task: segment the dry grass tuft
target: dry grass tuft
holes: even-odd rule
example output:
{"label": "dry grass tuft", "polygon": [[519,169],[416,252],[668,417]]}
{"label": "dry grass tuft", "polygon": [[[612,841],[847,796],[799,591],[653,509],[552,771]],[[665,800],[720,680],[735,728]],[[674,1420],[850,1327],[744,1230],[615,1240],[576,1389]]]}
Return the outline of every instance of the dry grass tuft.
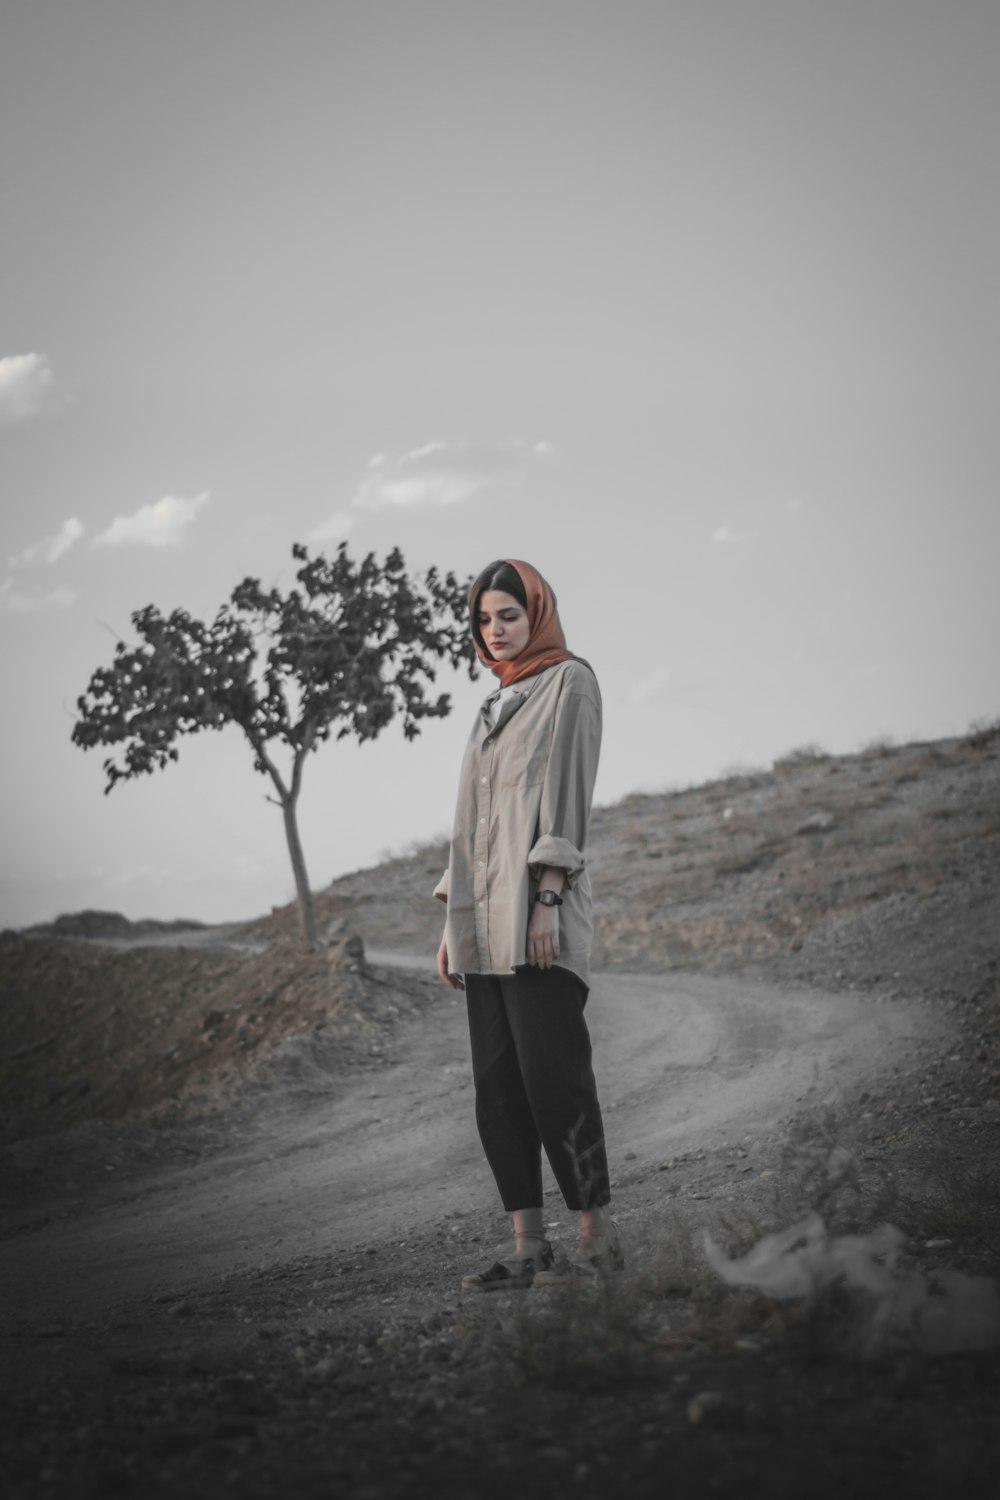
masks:
{"label": "dry grass tuft", "polygon": [[983,750],[988,748],[1000,739],[1000,717],[991,720],[983,718],[977,719],[970,725],[962,743],[972,749],[977,750]]}
{"label": "dry grass tuft", "polygon": [[773,761],[773,769],[780,774],[785,774],[796,771],[805,766],[812,766],[818,763],[828,761],[831,757],[820,746],[814,743],[809,743],[793,749]]}
{"label": "dry grass tuft", "polygon": [[[945,1164],[909,1198],[891,1178],[863,1181],[855,1136],[858,1126],[832,1098],[804,1111],[789,1130],[772,1217],[774,1223],[793,1226],[808,1220],[823,1236],[807,1254],[826,1267],[808,1294],[790,1294],[740,1277],[740,1262],[751,1267],[770,1244],[794,1237],[795,1229],[767,1234],[757,1220],[717,1217],[707,1230],[717,1262],[720,1251],[735,1273],[717,1274],[705,1256],[706,1226],[676,1206],[663,1230],[645,1246],[632,1247],[628,1272],[536,1291],[513,1300],[486,1337],[494,1341],[497,1368],[512,1369],[527,1383],[574,1390],[600,1391],[670,1379],[679,1362],[692,1356],[717,1358],[781,1343],[785,1359],[853,1361],[882,1357],[886,1352],[945,1353],[964,1347],[970,1331],[959,1329],[963,1300],[971,1296],[992,1307],[987,1265],[977,1264],[978,1278],[947,1271],[938,1297],[935,1280],[894,1249],[887,1259],[883,1250],[903,1244],[906,1232],[888,1227],[888,1212],[932,1234],[937,1223],[993,1257],[992,1271],[1000,1270],[1000,1163]],[[868,1287],[854,1268],[867,1257],[882,1287]],[[926,1318],[948,1321],[949,1298],[955,1309],[956,1329],[931,1328]],[[905,1310],[913,1303],[912,1342]]]}

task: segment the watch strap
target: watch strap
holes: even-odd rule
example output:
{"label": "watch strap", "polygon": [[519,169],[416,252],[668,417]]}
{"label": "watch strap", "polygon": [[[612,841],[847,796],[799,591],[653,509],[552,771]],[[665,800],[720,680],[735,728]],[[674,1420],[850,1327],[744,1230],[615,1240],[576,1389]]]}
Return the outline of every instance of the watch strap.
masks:
{"label": "watch strap", "polygon": [[546,890],[536,892],[534,898],[535,901],[543,905],[551,907],[561,906],[563,903],[563,898],[554,891]]}

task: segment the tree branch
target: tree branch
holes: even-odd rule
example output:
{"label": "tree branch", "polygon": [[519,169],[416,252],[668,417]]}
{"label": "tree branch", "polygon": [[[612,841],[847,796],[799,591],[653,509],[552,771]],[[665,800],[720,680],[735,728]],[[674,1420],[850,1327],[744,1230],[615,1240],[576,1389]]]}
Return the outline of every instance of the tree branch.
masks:
{"label": "tree branch", "polygon": [[277,766],[268,753],[264,741],[253,735],[244,726],[245,730],[259,761],[265,768],[276,788],[281,799],[281,804],[283,808],[291,798],[288,790]]}
{"label": "tree branch", "polygon": [[300,792],[303,769],[306,758],[315,744],[318,726],[314,720],[308,720],[303,733],[302,744],[295,752],[293,759],[293,769],[290,796],[293,801],[297,800]]}

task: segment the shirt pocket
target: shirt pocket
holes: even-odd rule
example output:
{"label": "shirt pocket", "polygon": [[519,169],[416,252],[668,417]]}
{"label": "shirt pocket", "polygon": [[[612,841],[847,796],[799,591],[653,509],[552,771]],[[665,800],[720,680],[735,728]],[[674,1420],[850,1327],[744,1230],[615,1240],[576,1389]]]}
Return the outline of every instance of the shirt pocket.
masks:
{"label": "shirt pocket", "polygon": [[498,779],[500,787],[527,787],[540,784],[545,777],[549,747],[547,735],[522,736],[510,739],[506,744],[501,740],[497,747]]}

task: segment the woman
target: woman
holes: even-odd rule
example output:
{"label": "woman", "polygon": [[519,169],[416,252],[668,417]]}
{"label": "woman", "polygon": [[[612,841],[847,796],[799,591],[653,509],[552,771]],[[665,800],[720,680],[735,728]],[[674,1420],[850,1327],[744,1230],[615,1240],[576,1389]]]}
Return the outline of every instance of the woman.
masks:
{"label": "woman", "polygon": [[[480,709],[463,761],[448,870],[433,894],[448,904],[447,922],[437,961],[444,982],[466,991],[478,1128],[505,1207],[513,1216],[514,1246],[510,1255],[461,1281],[469,1292],[537,1285],[624,1264],[616,1230],[609,1216],[608,1169],[584,1009],[588,992],[592,926],[590,881],[583,854],[601,740],[601,694],[590,666],[567,651],[552,589],[532,566],[511,560],[492,563],[473,583],[468,600],[475,651],[501,683]],[[541,1163],[543,1146],[568,1207],[580,1212],[580,1244],[559,1268],[544,1232]]]}

